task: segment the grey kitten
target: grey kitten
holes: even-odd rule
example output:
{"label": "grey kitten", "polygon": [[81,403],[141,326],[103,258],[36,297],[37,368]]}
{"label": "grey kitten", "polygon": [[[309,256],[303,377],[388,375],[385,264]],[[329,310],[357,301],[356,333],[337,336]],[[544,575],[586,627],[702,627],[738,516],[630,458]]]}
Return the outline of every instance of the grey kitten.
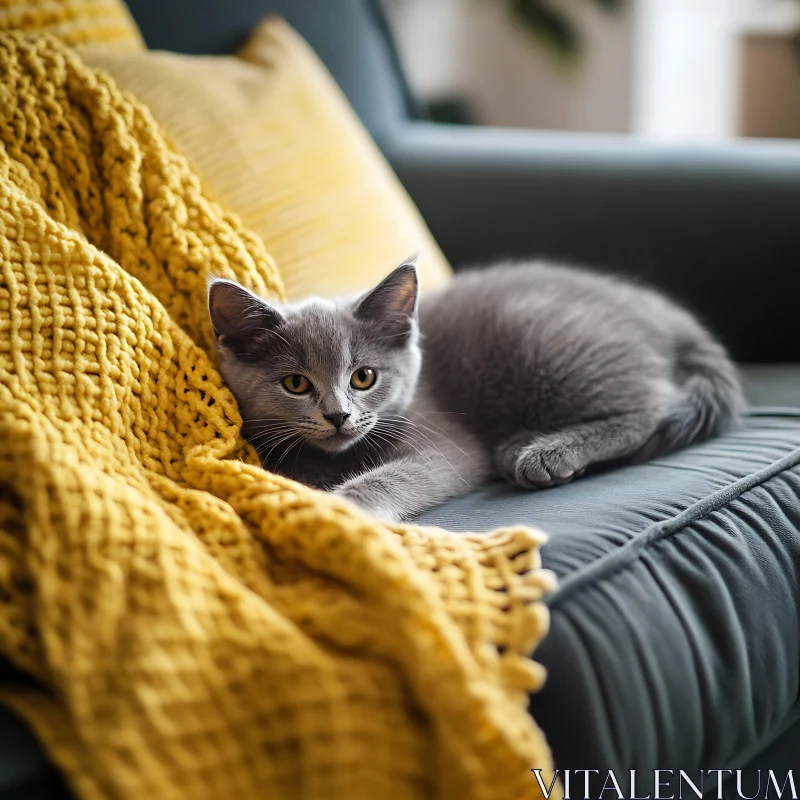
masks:
{"label": "grey kitten", "polygon": [[243,431],[260,452],[265,468],[318,488],[329,489],[387,520],[406,519],[495,475],[526,489],[563,484],[597,464],[639,462],[718,434],[734,426],[745,404],[735,369],[723,348],[690,314],[656,292],[608,276],[543,263],[511,264],[458,274],[444,289],[419,300],[415,265],[406,262],[373,289],[360,297],[331,300],[314,298],[280,307],[260,299],[236,283],[217,279],[209,285],[209,306],[222,374],[238,400],[245,424]]}

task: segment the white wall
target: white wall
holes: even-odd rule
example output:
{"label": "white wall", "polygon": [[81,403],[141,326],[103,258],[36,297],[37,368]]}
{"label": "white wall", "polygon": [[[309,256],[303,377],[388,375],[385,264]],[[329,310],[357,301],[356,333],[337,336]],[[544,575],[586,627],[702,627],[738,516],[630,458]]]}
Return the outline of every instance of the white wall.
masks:
{"label": "white wall", "polygon": [[735,136],[738,129],[738,110],[740,79],[740,33],[752,14],[779,2],[757,0],[637,0],[635,103],[634,131],[645,137],[673,141],[715,141]]}
{"label": "white wall", "polygon": [[633,15],[606,15],[583,0],[564,0],[579,21],[586,38],[585,58],[571,70],[556,61],[536,40],[512,21],[501,3],[478,0],[392,0],[388,5],[402,57],[413,86],[424,97],[455,93],[469,98],[484,124],[556,129],[619,132],[630,131],[633,115]]}
{"label": "white wall", "polygon": [[447,94],[462,95],[471,101],[484,124],[567,130],[629,133],[661,141],[719,141],[738,134],[741,34],[769,17],[779,18],[775,26],[791,26],[800,6],[796,0],[628,0],[629,10],[623,17],[605,14],[584,0],[559,0],[573,9],[586,35],[587,47],[582,63],[574,71],[566,71],[535,41],[511,22],[502,3],[488,0],[387,0],[403,60],[416,91],[428,98]]}

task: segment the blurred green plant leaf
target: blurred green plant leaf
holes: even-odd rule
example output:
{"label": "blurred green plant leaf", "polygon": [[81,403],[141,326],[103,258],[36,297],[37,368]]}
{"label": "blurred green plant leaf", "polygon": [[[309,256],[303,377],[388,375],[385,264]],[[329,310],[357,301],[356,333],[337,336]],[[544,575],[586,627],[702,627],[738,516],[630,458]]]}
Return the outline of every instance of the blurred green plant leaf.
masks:
{"label": "blurred green plant leaf", "polygon": [[[512,14],[520,21],[525,28],[538,39],[556,56],[565,61],[572,61],[581,55],[584,43],[582,34],[570,15],[565,3],[558,0],[503,0]],[[616,12],[625,6],[627,0],[583,0],[609,12]]]}
{"label": "blurred green plant leaf", "polygon": [[579,33],[565,13],[540,0],[508,0],[509,7],[514,16],[521,21],[528,31],[540,39],[557,54],[569,58],[574,57],[579,52],[581,45]]}

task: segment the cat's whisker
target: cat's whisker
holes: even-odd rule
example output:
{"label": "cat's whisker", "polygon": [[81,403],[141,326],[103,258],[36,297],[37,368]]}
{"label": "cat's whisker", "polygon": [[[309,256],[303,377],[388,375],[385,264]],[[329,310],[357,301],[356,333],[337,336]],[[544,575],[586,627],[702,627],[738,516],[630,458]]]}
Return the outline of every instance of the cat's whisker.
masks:
{"label": "cat's whisker", "polygon": [[448,436],[447,432],[443,429],[421,412],[417,410],[413,410],[409,413],[418,416],[425,420],[425,421],[439,432],[446,437]]}
{"label": "cat's whisker", "polygon": [[[424,451],[428,447],[433,448],[439,456],[447,465],[453,473],[466,483],[458,470],[453,465],[447,457],[435,443],[421,431],[415,429],[415,424],[409,420],[405,420],[413,427],[405,429],[405,441],[410,445],[414,440]],[[447,438],[448,443],[453,446],[471,460],[469,455]],[[416,439],[413,439],[414,436],[421,437]]]}
{"label": "cat's whisker", "polygon": [[291,428],[293,429],[298,427],[298,423],[293,423],[285,422],[281,423],[271,422],[261,422],[253,423],[248,421],[246,428],[253,430],[268,430],[270,429],[275,430],[287,428]]}
{"label": "cat's whisker", "polygon": [[380,424],[382,429],[386,431],[391,431],[400,438],[408,438],[415,437],[419,442],[435,446],[435,444],[420,431],[411,426],[406,423],[402,423],[382,420]]}
{"label": "cat's whisker", "polygon": [[300,449],[302,449],[303,441],[303,437],[298,434],[296,439],[290,444],[280,457],[276,465],[275,469],[277,470],[284,459],[295,446],[300,445]]}
{"label": "cat's whisker", "polygon": [[248,423],[247,429],[259,431],[272,431],[294,429],[298,426],[292,424],[286,423],[278,425],[273,423],[262,423],[256,426],[254,426]]}
{"label": "cat's whisker", "polygon": [[440,434],[445,438],[449,439],[447,432],[443,429],[435,424],[419,411],[414,410],[409,412],[421,417],[436,429],[435,431],[429,427],[416,422],[409,418],[399,414],[391,415],[394,417],[402,420],[415,427],[423,428],[435,434],[436,433]]}
{"label": "cat's whisker", "polygon": [[[392,447],[399,453],[401,453],[400,449],[395,442],[392,441],[381,433],[373,429],[368,436],[369,437],[373,432],[377,438],[386,443]],[[379,451],[377,444],[370,439],[366,437],[366,442],[375,448],[376,451]]]}
{"label": "cat's whisker", "polygon": [[376,434],[380,434],[385,437],[389,437],[397,441],[403,441],[406,439],[405,432],[385,425],[380,422],[375,425],[369,435]]}
{"label": "cat's whisker", "polygon": [[288,441],[292,434],[286,434],[281,437],[271,439],[259,442],[256,445],[257,449],[263,453],[266,449],[267,454],[264,458],[268,458],[272,451],[286,441]]}
{"label": "cat's whisker", "polygon": [[[420,457],[425,458],[427,457],[423,444],[408,437],[398,437],[398,439],[402,438],[405,444],[411,447]],[[381,437],[381,433],[376,432],[376,436]],[[447,460],[443,455],[442,457],[446,462]]]}
{"label": "cat's whisker", "polygon": [[248,429],[248,436],[266,436],[272,434],[277,434],[295,430],[294,426],[288,425],[283,425],[279,426],[266,426]]}
{"label": "cat's whisker", "polygon": [[301,438],[299,433],[290,433],[285,435],[276,442],[272,446],[265,456],[263,458],[264,462],[268,461],[269,457],[276,448],[286,443],[291,441],[296,438]]}
{"label": "cat's whisker", "polygon": [[279,439],[283,436],[288,435],[289,431],[283,431],[276,433],[270,433],[266,432],[254,435],[249,438],[252,443],[262,448]]}
{"label": "cat's whisker", "polygon": [[295,456],[292,469],[294,470],[295,469],[304,446],[305,442],[303,442],[297,450]]}
{"label": "cat's whisker", "polygon": [[285,429],[280,431],[269,431],[257,432],[254,434],[249,436],[250,441],[262,448],[285,436],[295,432],[293,429]]}
{"label": "cat's whisker", "polygon": [[[376,469],[378,465],[373,457],[369,454],[365,454],[364,456],[369,462],[371,466],[371,469]],[[374,453],[378,453],[379,449],[377,444],[371,440],[367,439],[365,443],[369,445],[373,450]]]}
{"label": "cat's whisker", "polygon": [[262,458],[263,463],[267,461],[274,450],[286,442],[290,440],[290,435],[287,435],[276,441],[272,441],[263,444],[258,448],[261,453],[267,448],[269,448],[266,453]]}
{"label": "cat's whisker", "polygon": [[298,437],[289,444],[289,445],[280,456],[275,466],[275,470],[278,471],[281,464],[284,460],[289,454],[298,444],[301,441]]}
{"label": "cat's whisker", "polygon": [[[442,429],[435,425],[437,432],[427,426],[415,422],[401,415],[394,415],[404,420],[414,428],[428,430],[434,436],[441,436],[445,441],[456,449],[468,459],[472,460],[470,455],[454,442],[450,436]],[[415,411],[413,413],[417,414],[433,424],[429,419],[419,412]],[[426,437],[433,447],[437,446],[426,436]]]}
{"label": "cat's whisker", "polygon": [[[455,415],[466,416],[466,412],[449,411],[439,410],[426,409],[428,414],[451,415]],[[409,409],[409,413],[416,414],[423,416],[418,410]]]}

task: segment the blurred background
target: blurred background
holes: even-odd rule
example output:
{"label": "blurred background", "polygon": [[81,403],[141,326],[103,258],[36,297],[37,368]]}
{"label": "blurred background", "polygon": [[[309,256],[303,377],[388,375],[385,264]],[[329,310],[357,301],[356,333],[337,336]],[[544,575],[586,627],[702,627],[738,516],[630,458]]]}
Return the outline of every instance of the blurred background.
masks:
{"label": "blurred background", "polygon": [[387,0],[385,4],[411,88],[433,118],[443,121],[568,131],[623,133],[663,142],[714,142],[739,137],[800,138],[800,0]]}

